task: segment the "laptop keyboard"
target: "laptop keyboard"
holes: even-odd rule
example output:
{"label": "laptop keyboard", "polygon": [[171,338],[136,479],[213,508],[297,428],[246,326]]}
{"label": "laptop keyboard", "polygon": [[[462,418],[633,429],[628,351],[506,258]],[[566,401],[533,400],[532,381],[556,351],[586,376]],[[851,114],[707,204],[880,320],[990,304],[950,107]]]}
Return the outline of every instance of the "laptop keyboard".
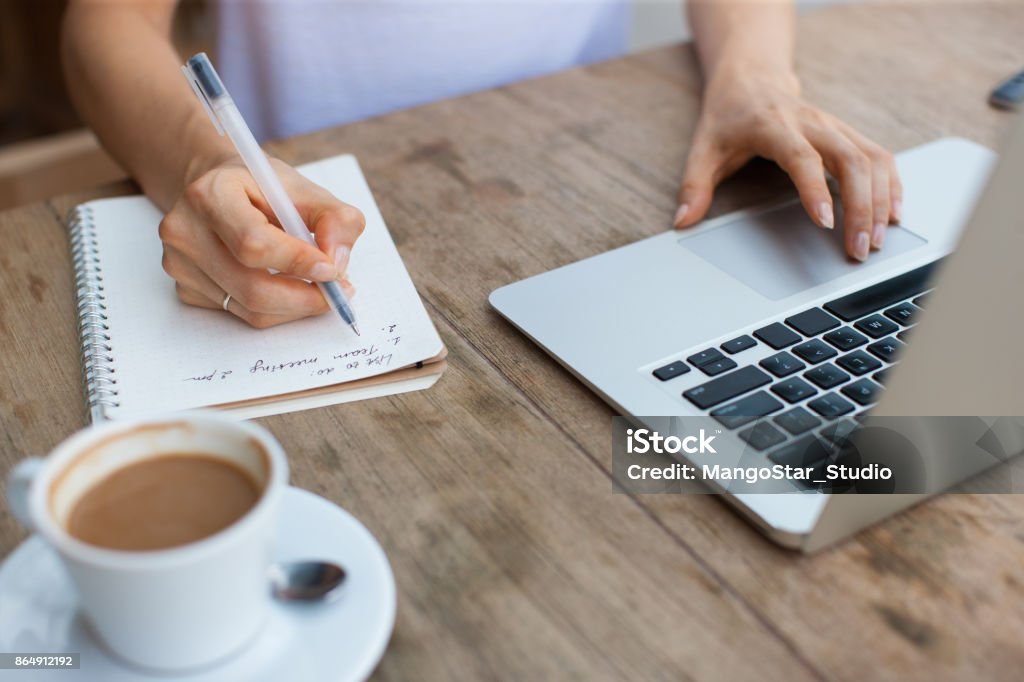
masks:
{"label": "laptop keyboard", "polygon": [[[682,392],[682,397],[706,412],[774,463],[806,467],[823,466],[837,442],[841,442],[857,425],[853,419],[862,415],[881,398],[888,368],[896,363],[919,310],[924,306],[931,275],[940,260],[760,328],[654,370],[652,375],[664,383],[696,370],[709,379]],[[744,353],[760,346],[769,348],[771,354],[757,361],[745,361]]]}

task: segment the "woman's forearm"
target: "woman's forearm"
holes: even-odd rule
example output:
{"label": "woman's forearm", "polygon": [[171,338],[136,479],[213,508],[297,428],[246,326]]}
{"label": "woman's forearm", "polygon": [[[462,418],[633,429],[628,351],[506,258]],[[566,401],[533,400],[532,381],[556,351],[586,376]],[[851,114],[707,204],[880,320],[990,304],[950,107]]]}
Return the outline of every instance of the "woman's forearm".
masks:
{"label": "woman's forearm", "polygon": [[694,35],[705,80],[709,82],[725,68],[731,70],[747,69],[758,72],[771,72],[791,78],[796,87],[796,79],[793,73],[795,12],[792,0],[690,0],[687,4],[688,17]]}
{"label": "woman's forearm", "polygon": [[[351,250],[366,223],[362,213],[284,164],[275,161],[275,169],[317,244],[288,235],[277,227],[258,187],[227,139],[219,136],[180,72],[180,60],[169,39],[176,0],[72,0],[66,15],[62,40],[62,55],[71,94],[83,118],[97,132],[107,149],[130,171],[150,197],[166,212],[157,230],[163,247],[162,261],[150,263],[173,278],[178,297],[187,304],[231,314],[259,329],[326,312],[328,304],[312,282],[340,281],[349,296],[354,292],[344,276]],[[268,269],[290,276],[273,276]]]}
{"label": "woman's forearm", "polygon": [[901,218],[902,189],[893,155],[843,121],[803,100],[794,68],[795,11],[791,0],[690,0],[689,15],[705,80],[702,110],[689,151],[674,222],[676,228],[693,225],[707,214],[715,187],[755,156],[773,160],[791,176],[807,214],[817,225],[832,230],[836,222],[834,200],[827,181],[829,175],[838,181],[846,250],[855,260],[866,261],[871,250],[882,248],[888,224]]}
{"label": "woman's forearm", "polygon": [[98,135],[108,152],[123,165],[155,202],[166,210],[174,202],[188,182],[201,172],[232,153],[229,144],[214,131],[203,110],[179,73],[179,59],[169,39],[175,1],[99,2],[88,0],[75,0],[69,5],[64,22],[61,45],[67,84],[73,100],[84,120]]}

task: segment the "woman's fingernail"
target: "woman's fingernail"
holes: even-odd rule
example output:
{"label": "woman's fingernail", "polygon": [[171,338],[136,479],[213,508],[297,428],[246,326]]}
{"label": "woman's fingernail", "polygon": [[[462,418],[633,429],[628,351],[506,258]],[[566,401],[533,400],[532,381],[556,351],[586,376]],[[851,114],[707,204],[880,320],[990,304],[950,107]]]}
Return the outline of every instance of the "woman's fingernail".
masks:
{"label": "woman's fingernail", "polygon": [[823,228],[830,229],[834,229],[834,214],[832,206],[828,202],[823,202],[819,205],[818,214],[820,223]]}
{"label": "woman's fingernail", "polygon": [[678,228],[682,226],[683,219],[684,219],[688,211],[688,204],[682,203],[678,208],[675,214],[673,223],[674,227]]}
{"label": "woman's fingernail", "polygon": [[348,279],[343,276],[340,280],[340,284],[345,292],[347,297],[351,298],[355,296],[356,292],[356,289]]}
{"label": "woman's fingernail", "polygon": [[885,236],[886,224],[881,222],[874,224],[871,239],[871,245],[877,249],[881,249],[883,245]]}
{"label": "woman's fingernail", "polygon": [[319,262],[312,267],[309,274],[312,280],[323,282],[328,282],[337,279],[338,275],[337,269],[331,264],[324,262]]}
{"label": "woman's fingernail", "polygon": [[336,269],[340,276],[346,272],[351,252],[350,248],[346,246],[339,246],[335,252],[334,260]]}
{"label": "woman's fingernail", "polygon": [[868,256],[870,247],[870,238],[868,232],[862,231],[857,234],[855,239],[853,256],[858,260],[862,262],[866,260]]}
{"label": "woman's fingernail", "polygon": [[899,199],[892,202],[892,211],[894,219],[898,223],[902,221],[902,203]]}

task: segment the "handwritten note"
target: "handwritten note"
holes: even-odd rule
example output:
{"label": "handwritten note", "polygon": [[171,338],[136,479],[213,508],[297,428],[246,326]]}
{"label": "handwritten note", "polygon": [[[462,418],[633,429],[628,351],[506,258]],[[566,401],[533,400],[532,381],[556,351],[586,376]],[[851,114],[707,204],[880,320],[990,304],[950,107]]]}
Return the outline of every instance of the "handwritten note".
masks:
{"label": "handwritten note", "polygon": [[393,349],[401,345],[401,336],[397,322],[381,326],[380,331],[383,336],[380,345],[372,342],[364,346],[324,356],[320,355],[293,357],[285,359],[260,357],[250,362],[224,367],[217,367],[200,375],[183,378],[183,382],[219,382],[230,381],[236,373],[246,372],[250,375],[263,376],[270,376],[286,372],[305,372],[314,377],[337,376],[340,381],[346,381],[345,376],[363,368],[370,367],[378,369],[389,368],[395,356]]}

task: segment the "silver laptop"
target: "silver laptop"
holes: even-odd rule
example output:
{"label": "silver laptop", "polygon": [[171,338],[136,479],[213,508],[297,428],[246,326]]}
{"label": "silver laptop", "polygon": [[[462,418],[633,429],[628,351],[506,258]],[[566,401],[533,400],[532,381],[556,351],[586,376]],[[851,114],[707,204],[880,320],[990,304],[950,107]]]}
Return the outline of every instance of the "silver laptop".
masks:
{"label": "silver laptop", "polygon": [[[885,248],[858,265],[844,255],[841,229],[825,231],[813,226],[796,200],[719,217],[688,231],[671,231],[495,290],[489,299],[494,308],[624,415],[643,419],[653,416],[705,416],[718,419],[727,435],[740,439],[771,463],[793,438],[824,434],[878,415],[1024,415],[1024,360],[1021,356],[1024,220],[1019,193],[1024,172],[1024,125],[1016,121],[1000,155],[965,139],[942,139],[902,153],[897,158],[905,193],[903,224],[888,231]],[[814,551],[917,502],[925,495],[814,495],[794,488],[791,494],[727,494],[723,496],[771,539],[788,547]],[[932,489],[956,484],[986,468],[991,461],[958,462]],[[980,438],[960,425],[942,436],[953,454]],[[1024,447],[1024,437],[1016,435],[1004,445],[1013,453]]]}

